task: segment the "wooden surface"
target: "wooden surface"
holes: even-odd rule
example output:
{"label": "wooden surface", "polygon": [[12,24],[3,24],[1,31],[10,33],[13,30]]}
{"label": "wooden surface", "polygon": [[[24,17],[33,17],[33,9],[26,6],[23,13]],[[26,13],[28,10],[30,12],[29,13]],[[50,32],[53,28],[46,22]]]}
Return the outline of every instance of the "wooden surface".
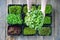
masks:
{"label": "wooden surface", "polygon": [[[58,0],[49,0],[48,3],[50,3],[52,5],[55,12],[53,16],[53,20],[54,18],[56,19],[51,21],[53,21],[52,25],[53,23],[52,28],[52,35],[50,36],[23,36],[25,37],[21,36],[16,36],[15,39],[18,40],[60,40],[60,30],[59,32],[60,28],[59,25],[60,27],[60,13],[59,15],[60,11],[59,12],[60,8],[59,3],[60,1]],[[26,4],[26,0],[0,0],[0,40],[5,40],[5,39],[7,36],[7,25],[8,27],[6,20],[6,16],[8,15],[8,11],[7,11],[9,3],[10,4]],[[40,4],[40,0],[37,1],[37,2],[34,0],[33,1],[32,3],[36,4],[34,3]],[[55,18],[54,16],[55,14]],[[54,26],[54,24],[55,24],[55,25]]]}

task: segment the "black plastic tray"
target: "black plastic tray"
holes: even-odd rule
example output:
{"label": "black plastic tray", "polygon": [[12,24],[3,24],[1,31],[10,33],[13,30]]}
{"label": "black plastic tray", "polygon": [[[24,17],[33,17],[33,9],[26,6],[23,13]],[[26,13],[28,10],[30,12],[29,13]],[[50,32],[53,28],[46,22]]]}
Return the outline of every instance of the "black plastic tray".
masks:
{"label": "black plastic tray", "polygon": [[[21,29],[22,29],[20,34],[17,35],[17,36],[21,35],[26,36],[42,36],[44,35],[39,35],[37,30],[36,29],[36,34],[28,35],[24,35],[23,32],[24,28],[28,26],[24,23],[24,18],[26,15],[27,14],[23,12],[23,7],[27,5],[27,4],[22,5],[18,4],[12,4],[8,5],[8,9],[9,7],[10,6],[16,6],[14,5],[21,6],[22,7],[21,14],[22,20],[23,18],[23,23],[21,24],[8,24],[8,30],[10,26],[16,26],[20,27],[21,25]],[[52,15],[53,17],[52,13],[50,14],[46,14],[46,16],[50,16],[51,18],[51,24],[46,24],[43,25],[43,27],[49,27],[53,28],[52,27],[51,25],[52,25]],[[36,8],[40,5],[31,4],[34,6],[36,6]],[[17,34],[11,35],[13,34],[7,34],[10,35],[14,36]],[[8,10],[8,15],[9,13],[9,8]]]}

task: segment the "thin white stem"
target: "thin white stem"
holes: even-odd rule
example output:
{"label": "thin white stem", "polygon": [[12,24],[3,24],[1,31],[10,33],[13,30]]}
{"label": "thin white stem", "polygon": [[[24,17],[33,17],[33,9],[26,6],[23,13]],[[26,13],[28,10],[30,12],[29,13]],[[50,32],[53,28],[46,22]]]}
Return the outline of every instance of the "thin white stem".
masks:
{"label": "thin white stem", "polygon": [[27,0],[27,5],[28,11],[29,13],[32,5],[32,0]]}
{"label": "thin white stem", "polygon": [[47,0],[41,0],[41,10],[43,13],[45,17],[45,11]]}

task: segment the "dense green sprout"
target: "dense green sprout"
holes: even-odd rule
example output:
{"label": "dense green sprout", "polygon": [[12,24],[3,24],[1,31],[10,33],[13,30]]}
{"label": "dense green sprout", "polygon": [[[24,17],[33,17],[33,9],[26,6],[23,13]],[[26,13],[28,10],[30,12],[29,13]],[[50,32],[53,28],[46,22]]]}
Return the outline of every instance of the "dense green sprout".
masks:
{"label": "dense green sprout", "polygon": [[27,7],[28,6],[24,6],[23,8],[23,12],[26,13],[28,12]]}
{"label": "dense green sprout", "polygon": [[44,20],[44,24],[51,24],[51,18],[52,17],[46,16]]}
{"label": "dense green sprout", "polygon": [[36,11],[32,11],[28,13],[27,14],[25,17],[25,21],[26,25],[30,27],[30,28],[34,28],[36,30],[40,30],[44,22],[44,17],[43,13],[39,10],[34,10]]}
{"label": "dense green sprout", "polygon": [[23,31],[24,36],[25,35],[29,35],[36,34],[36,30],[32,29],[28,27],[25,27]]}
{"label": "dense green sprout", "polygon": [[[26,13],[28,12],[27,5],[23,7],[23,12]],[[36,10],[36,6],[32,6],[31,9],[32,10],[34,10],[32,11]]]}
{"label": "dense green sprout", "polygon": [[40,35],[45,36],[49,36],[51,33],[52,29],[49,27],[42,27],[42,28],[39,32]]}
{"label": "dense green sprout", "polygon": [[9,14],[7,17],[7,22],[10,24],[22,24],[22,20],[20,16],[21,15]]}
{"label": "dense green sprout", "polygon": [[18,14],[20,14],[22,9],[22,7],[20,6],[9,6],[9,13]]}
{"label": "dense green sprout", "polygon": [[45,12],[46,14],[50,14],[52,11],[52,6],[50,5],[46,5],[46,9]]}
{"label": "dense green sprout", "polygon": [[38,9],[41,10],[41,5],[40,6],[39,4]]}
{"label": "dense green sprout", "polygon": [[31,9],[32,11],[36,10],[36,6],[32,6]]}
{"label": "dense green sprout", "polygon": [[[45,9],[45,13],[48,14],[50,14],[52,11],[52,6],[48,4],[47,4]],[[39,4],[38,9],[41,10],[41,5],[40,6]]]}

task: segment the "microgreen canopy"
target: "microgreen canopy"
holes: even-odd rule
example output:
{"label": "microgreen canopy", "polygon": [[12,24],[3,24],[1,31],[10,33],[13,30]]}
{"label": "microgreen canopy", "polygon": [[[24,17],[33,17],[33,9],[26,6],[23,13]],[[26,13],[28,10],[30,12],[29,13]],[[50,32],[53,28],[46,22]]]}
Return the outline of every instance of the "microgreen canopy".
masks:
{"label": "microgreen canopy", "polygon": [[42,29],[41,28],[43,25],[44,21],[44,17],[43,13],[39,10],[33,10],[35,11],[28,12],[25,18],[25,22],[27,25],[28,26],[31,28],[34,28],[36,30]]}
{"label": "microgreen canopy", "polygon": [[20,16],[21,15],[9,14],[7,17],[7,22],[10,24],[22,24],[22,20]]}

